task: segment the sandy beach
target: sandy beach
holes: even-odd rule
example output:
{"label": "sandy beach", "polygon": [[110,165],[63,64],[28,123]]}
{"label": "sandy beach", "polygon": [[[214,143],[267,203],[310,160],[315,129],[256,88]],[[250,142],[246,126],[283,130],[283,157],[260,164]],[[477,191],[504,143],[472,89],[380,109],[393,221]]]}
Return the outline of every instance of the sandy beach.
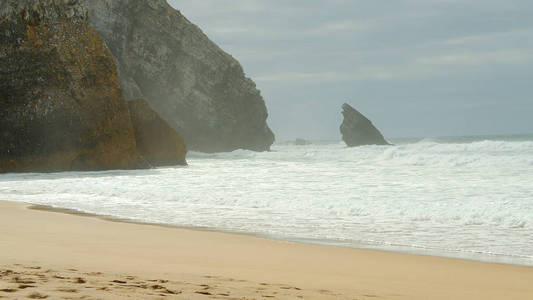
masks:
{"label": "sandy beach", "polygon": [[31,298],[36,299],[291,299],[489,299],[533,299],[533,268],[517,266],[485,263],[454,259],[293,243],[237,234],[203,231],[112,221],[92,216],[83,216],[50,211],[29,209],[30,205],[0,201],[0,298],[11,299]]}

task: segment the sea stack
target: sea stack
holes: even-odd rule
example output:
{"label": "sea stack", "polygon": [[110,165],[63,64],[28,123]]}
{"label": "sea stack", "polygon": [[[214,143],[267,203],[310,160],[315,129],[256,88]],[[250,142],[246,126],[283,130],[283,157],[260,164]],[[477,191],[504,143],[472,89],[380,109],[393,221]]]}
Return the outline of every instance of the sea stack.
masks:
{"label": "sea stack", "polygon": [[344,119],[340,129],[344,142],[350,147],[369,145],[390,145],[384,138],[378,129],[374,126],[370,120],[347,103],[342,105]]}
{"label": "sea stack", "polygon": [[239,62],[222,50],[205,35],[201,30],[163,0],[80,0],[88,9],[91,22],[100,33],[113,55],[117,64],[121,83],[127,100],[142,98],[147,100],[155,111],[183,136],[188,149],[203,152],[224,152],[239,149],[247,149],[257,151],[268,151],[275,138],[266,121],[268,115],[264,100],[254,82],[246,77]]}

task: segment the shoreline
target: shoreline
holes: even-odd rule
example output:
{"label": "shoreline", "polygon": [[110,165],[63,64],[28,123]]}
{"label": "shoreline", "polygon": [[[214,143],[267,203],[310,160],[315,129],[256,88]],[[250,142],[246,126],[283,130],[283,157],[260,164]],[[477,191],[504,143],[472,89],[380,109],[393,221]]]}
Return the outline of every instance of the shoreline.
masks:
{"label": "shoreline", "polygon": [[[121,299],[136,295],[140,298],[161,297],[162,293],[144,288],[155,277],[165,282],[165,288],[189,299],[261,299],[273,297],[277,299],[367,299],[528,299],[533,292],[533,267],[478,262],[458,259],[329,246],[314,245],[268,239],[249,235],[188,229],[108,220],[86,215],[83,219],[78,215],[32,209],[28,204],[0,201],[0,297],[19,296],[32,290],[52,296],[61,288],[73,286],[86,295],[106,299]],[[1,290],[15,290],[14,276],[9,281],[3,280],[8,269],[23,274],[34,272],[36,276],[45,277],[49,274],[57,274],[46,278],[47,282],[25,290],[18,289],[11,294]],[[55,277],[84,277],[93,287],[98,286],[109,290],[98,290],[87,286],[81,291],[75,282],[64,280],[51,287]],[[138,282],[145,282],[134,287],[113,281],[129,282],[126,277],[135,277]],[[208,285],[209,295],[197,290],[201,285]]]}
{"label": "shoreline", "polygon": [[[48,212],[66,214],[83,217],[96,218],[107,221],[127,223],[141,225],[158,226],[168,228],[173,228],[185,230],[232,234],[260,238],[277,241],[319,246],[344,248],[348,249],[363,250],[402,254],[444,258],[494,264],[528,267],[533,268],[533,262],[530,264],[521,264],[509,262],[505,262],[506,258],[527,258],[520,256],[513,256],[502,254],[491,254],[483,252],[474,252],[474,253],[449,250],[421,248],[420,252],[415,250],[418,248],[401,245],[389,245],[392,249],[384,249],[377,246],[360,247],[347,245],[343,245],[340,243],[319,240],[301,239],[292,239],[270,236],[266,234],[242,232],[205,227],[183,226],[169,224],[138,221],[130,219],[84,212],[77,209],[59,208],[48,205],[44,205],[21,202],[12,202],[27,205],[29,209]],[[502,258],[495,261],[489,260],[489,258]],[[462,256],[458,255],[454,256],[451,254],[463,254]],[[473,256],[482,256],[477,259]],[[399,250],[402,248],[406,250]]]}

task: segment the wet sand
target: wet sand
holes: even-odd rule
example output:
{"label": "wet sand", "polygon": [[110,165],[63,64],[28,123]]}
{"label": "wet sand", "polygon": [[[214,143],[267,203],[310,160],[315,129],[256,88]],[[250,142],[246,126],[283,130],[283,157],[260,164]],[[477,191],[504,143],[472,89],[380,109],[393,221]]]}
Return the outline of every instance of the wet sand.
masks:
{"label": "wet sand", "polygon": [[256,299],[471,299],[533,299],[533,268],[435,257],[294,243],[236,234],[193,230],[151,225],[112,221],[88,215],[75,215],[52,211],[29,209],[29,205],[0,201],[0,299]]}

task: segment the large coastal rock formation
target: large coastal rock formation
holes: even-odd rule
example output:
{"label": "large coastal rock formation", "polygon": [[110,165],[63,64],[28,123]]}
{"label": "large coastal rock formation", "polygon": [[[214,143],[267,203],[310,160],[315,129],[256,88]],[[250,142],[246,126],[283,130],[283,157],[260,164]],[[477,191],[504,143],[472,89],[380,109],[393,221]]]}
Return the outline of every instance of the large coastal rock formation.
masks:
{"label": "large coastal rock formation", "polygon": [[0,6],[0,123],[0,171],[46,171],[130,168],[137,166],[139,158],[136,148],[133,128],[129,119],[128,108],[122,96],[120,85],[111,55],[96,30],[89,28],[84,10],[76,5],[50,0],[33,1],[27,0],[3,0]]}
{"label": "large coastal rock formation", "polygon": [[160,118],[158,114],[151,109],[148,103],[143,99],[139,99],[132,101],[128,101],[132,123],[134,128],[137,149],[142,156],[153,166],[186,165],[186,148],[182,137],[164,120]]}
{"label": "large coastal rock formation", "polygon": [[128,106],[123,97],[113,58],[98,32],[89,25],[87,11],[74,0],[1,0],[0,5],[0,172],[47,171],[124,169],[149,166],[138,152]]}
{"label": "large coastal rock formation", "polygon": [[88,8],[91,21],[99,31],[113,54],[118,66],[119,74],[126,98],[130,100],[140,98],[147,99],[153,108],[174,128],[182,135],[189,149],[206,152],[216,152],[231,151],[239,148],[260,151],[269,150],[275,136],[266,124],[267,110],[263,99],[252,80],[245,77],[241,65],[233,58],[208,39],[199,28],[190,22],[178,11],[169,6],[165,0],[81,0]]}
{"label": "large coastal rock formation", "polygon": [[367,145],[389,145],[380,132],[372,123],[371,121],[347,103],[342,105],[344,120],[340,128],[343,139],[348,146],[351,147]]}

